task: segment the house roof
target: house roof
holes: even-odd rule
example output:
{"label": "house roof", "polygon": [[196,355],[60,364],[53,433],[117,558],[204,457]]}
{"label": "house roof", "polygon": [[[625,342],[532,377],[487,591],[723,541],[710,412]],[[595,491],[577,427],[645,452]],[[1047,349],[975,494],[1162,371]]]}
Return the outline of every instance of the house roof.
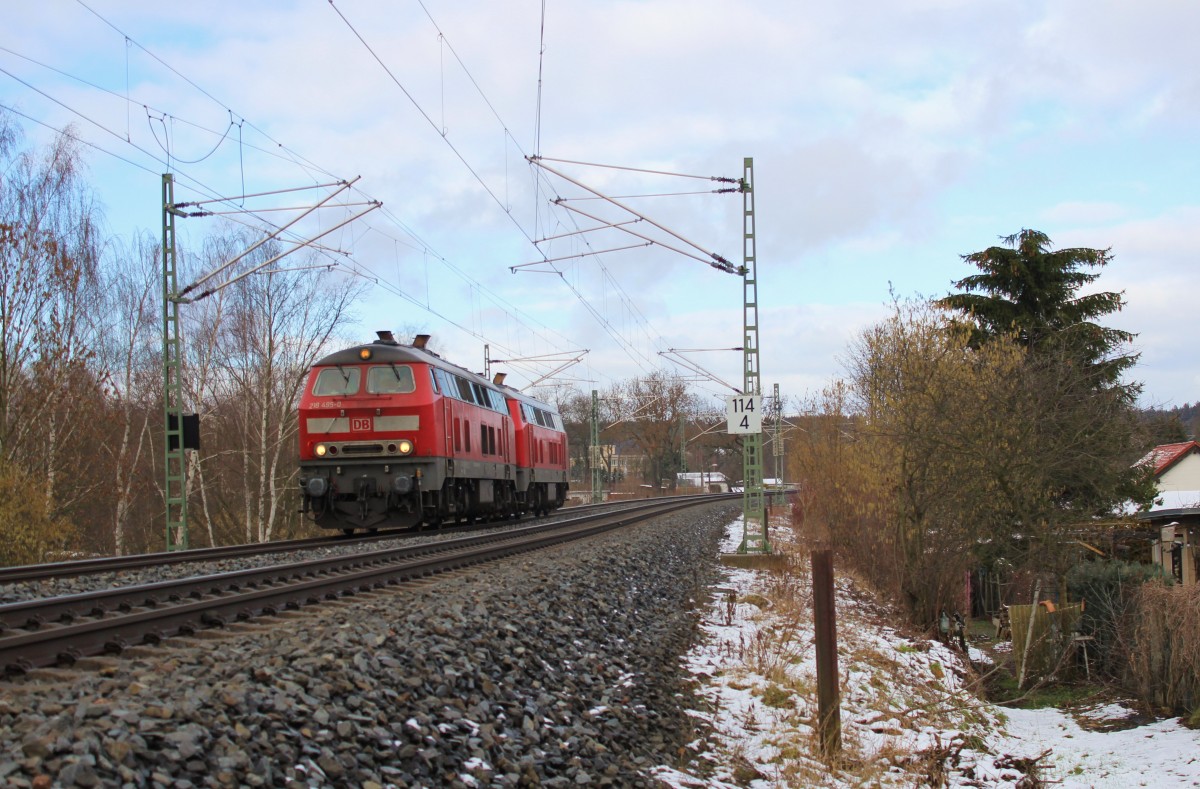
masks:
{"label": "house roof", "polygon": [[1160,476],[1172,466],[1193,452],[1200,453],[1200,444],[1196,440],[1187,442],[1159,445],[1153,449],[1138,461],[1137,465],[1153,465],[1155,477]]}
{"label": "house roof", "polygon": [[1154,503],[1148,511],[1138,513],[1136,516],[1138,520],[1158,525],[1165,525],[1171,522],[1179,522],[1196,524],[1200,523],[1200,490],[1189,490],[1187,491],[1168,491],[1158,494]]}
{"label": "house roof", "polygon": [[1152,507],[1151,512],[1158,510],[1190,510],[1200,512],[1200,490],[1186,490],[1184,491],[1165,491],[1158,494]]}

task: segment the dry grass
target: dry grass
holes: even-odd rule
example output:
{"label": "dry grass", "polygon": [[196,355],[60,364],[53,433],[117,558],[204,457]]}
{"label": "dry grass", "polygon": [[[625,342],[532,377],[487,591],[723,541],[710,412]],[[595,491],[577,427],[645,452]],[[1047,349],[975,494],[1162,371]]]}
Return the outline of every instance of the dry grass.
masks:
{"label": "dry grass", "polygon": [[[883,623],[900,630],[904,618],[838,569],[839,601],[838,615],[839,661],[843,699],[842,752],[832,759],[823,757],[818,735],[815,680],[811,666],[813,603],[807,549],[780,535],[784,528],[776,530],[775,550],[790,555],[783,569],[766,573],[756,593],[725,601],[728,621],[733,619],[733,604],[751,604],[758,610],[758,629],[723,647],[727,655],[737,657],[745,673],[734,678],[737,685],[754,693],[759,704],[739,722],[748,731],[770,723],[772,749],[776,750],[768,772],[760,763],[757,776],[778,787],[829,785],[831,778],[850,786],[944,785],[945,777],[966,742],[976,742],[969,734],[926,738],[929,747],[905,747],[918,733],[933,730],[965,730],[982,720],[981,702],[964,689],[976,678],[948,673],[961,670],[931,662],[927,681],[913,684],[895,681],[912,670],[901,665],[915,653],[928,651],[930,644],[919,636],[892,646],[861,634]],[[744,753],[739,764],[748,767]]]}

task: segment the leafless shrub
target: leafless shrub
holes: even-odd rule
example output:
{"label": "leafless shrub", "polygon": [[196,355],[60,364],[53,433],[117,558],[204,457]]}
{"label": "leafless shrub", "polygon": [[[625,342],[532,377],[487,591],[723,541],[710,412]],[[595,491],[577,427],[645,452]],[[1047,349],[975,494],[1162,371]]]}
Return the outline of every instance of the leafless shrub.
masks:
{"label": "leafless shrub", "polygon": [[1130,672],[1141,696],[1148,703],[1177,710],[1191,710],[1200,706],[1200,585],[1169,586],[1159,580],[1143,584],[1137,597],[1137,615],[1132,618],[1129,639],[1132,645],[1130,652]]}
{"label": "leafless shrub", "polygon": [[950,772],[958,766],[962,750],[966,747],[968,740],[957,734],[944,743],[940,735],[934,735],[934,743],[927,748],[908,753],[897,755],[892,761],[893,765],[902,769],[915,778],[920,778],[922,786],[939,788],[949,786]]}
{"label": "leafless shrub", "polygon": [[1039,776],[1039,772],[1042,766],[1041,762],[1049,756],[1054,750],[1047,749],[1034,757],[1019,757],[1008,755],[996,760],[995,765],[999,770],[1012,769],[1021,773],[1023,777],[1014,785],[1019,789],[1038,789],[1046,785],[1046,781]]}

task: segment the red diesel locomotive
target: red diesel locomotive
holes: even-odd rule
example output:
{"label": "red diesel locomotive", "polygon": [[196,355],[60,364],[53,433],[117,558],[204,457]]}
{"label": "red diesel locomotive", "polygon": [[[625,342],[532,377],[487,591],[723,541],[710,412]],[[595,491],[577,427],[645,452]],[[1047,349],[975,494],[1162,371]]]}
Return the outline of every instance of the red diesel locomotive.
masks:
{"label": "red diesel locomotive", "polygon": [[502,375],[493,382],[446,361],[425,347],[429,336],[418,335],[411,346],[397,343],[390,332],[380,332],[377,341],[332,353],[313,364],[300,403],[300,480],[303,512],[310,514],[319,526],[346,531],[518,516],[527,512],[545,513],[562,505],[568,488],[566,438],[561,418],[552,407],[501,384]]}

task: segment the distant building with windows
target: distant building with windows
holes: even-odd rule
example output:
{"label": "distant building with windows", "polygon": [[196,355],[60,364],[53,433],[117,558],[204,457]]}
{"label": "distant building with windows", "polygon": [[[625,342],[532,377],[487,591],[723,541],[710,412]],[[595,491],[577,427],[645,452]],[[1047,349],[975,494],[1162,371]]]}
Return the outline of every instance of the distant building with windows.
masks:
{"label": "distant building with windows", "polygon": [[703,492],[716,493],[725,493],[730,492],[729,482],[723,472],[681,472],[676,475],[677,490],[685,491],[692,489]]}

